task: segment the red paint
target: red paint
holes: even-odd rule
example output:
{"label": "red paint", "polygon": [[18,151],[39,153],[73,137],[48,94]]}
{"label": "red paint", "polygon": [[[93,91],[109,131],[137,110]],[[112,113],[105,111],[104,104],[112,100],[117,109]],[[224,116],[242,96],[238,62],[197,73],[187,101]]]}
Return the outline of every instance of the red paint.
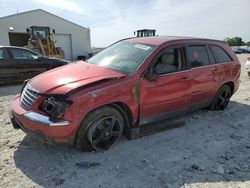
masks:
{"label": "red paint", "polygon": [[[72,64],[46,72],[34,78],[30,81],[30,85],[36,89],[42,94],[50,95],[51,94],[64,94],[74,89],[105,79],[110,79],[110,80],[95,84],[78,91],[68,97],[73,103],[62,118],[69,121],[71,125],[58,127],[50,127],[42,125],[26,119],[22,116],[29,111],[33,111],[44,114],[39,107],[47,96],[40,96],[29,110],[23,108],[20,104],[20,97],[15,97],[12,107],[12,114],[28,129],[32,131],[40,131],[45,135],[51,137],[75,137],[81,123],[88,113],[101,106],[114,103],[122,103],[128,107],[132,116],[132,126],[138,126],[138,123],[141,118],[157,115],[162,113],[175,111],[181,109],[186,108],[191,104],[213,97],[218,90],[224,83],[231,82],[234,84],[234,92],[239,88],[240,64],[236,56],[227,45],[216,41],[200,39],[192,40],[194,38],[180,37],[149,37],[147,38],[138,38],[126,39],[131,42],[137,42],[146,44],[157,45],[157,48],[153,52],[138,69],[135,73],[128,75],[103,67],[94,65],[79,61],[79,62]],[[143,73],[152,62],[156,55],[162,50],[170,46],[192,44],[201,44],[212,44],[221,46],[234,60],[228,63],[212,65],[190,69],[174,73],[170,73],[164,76],[158,76],[157,81],[150,81],[142,77]],[[133,92],[134,87],[140,87],[139,94],[140,101],[136,100],[135,92]],[[200,54],[192,54],[196,57]]]}
{"label": "red paint", "polygon": [[39,92],[44,94],[49,93],[63,94],[68,92],[73,89],[77,88],[80,86],[89,84],[99,80],[116,77],[114,78],[126,76],[125,75],[119,72],[104,67],[98,66],[81,61],[80,61],[61,67],[57,68],[57,69],[52,71],[48,71],[44,73],[39,75],[30,81],[30,84],[36,86],[36,88]]}

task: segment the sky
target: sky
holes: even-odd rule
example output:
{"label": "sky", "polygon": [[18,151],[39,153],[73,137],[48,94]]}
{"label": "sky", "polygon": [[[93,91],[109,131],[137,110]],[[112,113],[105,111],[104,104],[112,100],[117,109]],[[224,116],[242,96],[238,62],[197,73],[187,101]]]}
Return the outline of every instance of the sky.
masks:
{"label": "sky", "polygon": [[19,0],[0,0],[0,17],[40,8],[61,17],[85,27],[89,27],[91,31],[91,43],[92,47],[105,47],[123,38],[134,36],[134,32],[138,29],[156,29],[156,34],[160,36],[189,36],[210,38],[222,40],[228,37],[241,37],[245,41],[250,41],[250,15],[249,17],[250,0],[27,0],[23,1]]}

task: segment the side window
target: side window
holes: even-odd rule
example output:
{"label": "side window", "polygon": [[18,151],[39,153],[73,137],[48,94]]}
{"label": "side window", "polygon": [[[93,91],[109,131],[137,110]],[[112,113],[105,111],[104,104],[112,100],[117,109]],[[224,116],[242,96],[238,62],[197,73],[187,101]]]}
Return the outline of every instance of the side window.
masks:
{"label": "side window", "polygon": [[15,48],[11,48],[10,50],[12,54],[14,59],[37,59],[38,55],[27,50]]}
{"label": "side window", "polygon": [[228,62],[232,61],[231,57],[220,47],[218,46],[211,46],[211,48],[214,54],[215,54],[216,60],[217,63],[221,63]]}
{"label": "side window", "polygon": [[181,70],[183,65],[182,66],[181,53],[181,49],[179,48],[170,48],[166,50],[165,50],[162,55],[160,55],[157,59],[156,63],[155,68],[157,75],[160,75],[168,73],[175,72]]}
{"label": "side window", "polygon": [[188,57],[191,68],[198,67],[202,66],[209,65],[209,60],[206,48],[206,46],[201,45],[197,46],[199,45],[195,46],[188,46],[187,49]]}
{"label": "side window", "polygon": [[0,59],[6,59],[6,56],[3,50],[4,49],[0,49]]}

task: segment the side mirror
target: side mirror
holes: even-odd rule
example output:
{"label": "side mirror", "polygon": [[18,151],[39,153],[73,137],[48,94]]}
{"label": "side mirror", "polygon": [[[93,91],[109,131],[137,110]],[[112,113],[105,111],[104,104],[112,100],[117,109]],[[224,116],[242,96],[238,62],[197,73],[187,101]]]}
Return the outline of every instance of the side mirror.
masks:
{"label": "side mirror", "polygon": [[155,69],[154,68],[150,68],[146,77],[149,81],[156,81],[157,79],[157,73]]}

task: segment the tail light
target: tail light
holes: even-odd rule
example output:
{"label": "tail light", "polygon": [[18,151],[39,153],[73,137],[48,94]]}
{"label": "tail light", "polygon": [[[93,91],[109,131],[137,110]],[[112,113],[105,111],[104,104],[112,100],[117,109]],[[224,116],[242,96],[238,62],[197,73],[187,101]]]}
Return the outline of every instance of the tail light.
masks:
{"label": "tail light", "polygon": [[247,57],[247,60],[250,61],[250,57]]}

